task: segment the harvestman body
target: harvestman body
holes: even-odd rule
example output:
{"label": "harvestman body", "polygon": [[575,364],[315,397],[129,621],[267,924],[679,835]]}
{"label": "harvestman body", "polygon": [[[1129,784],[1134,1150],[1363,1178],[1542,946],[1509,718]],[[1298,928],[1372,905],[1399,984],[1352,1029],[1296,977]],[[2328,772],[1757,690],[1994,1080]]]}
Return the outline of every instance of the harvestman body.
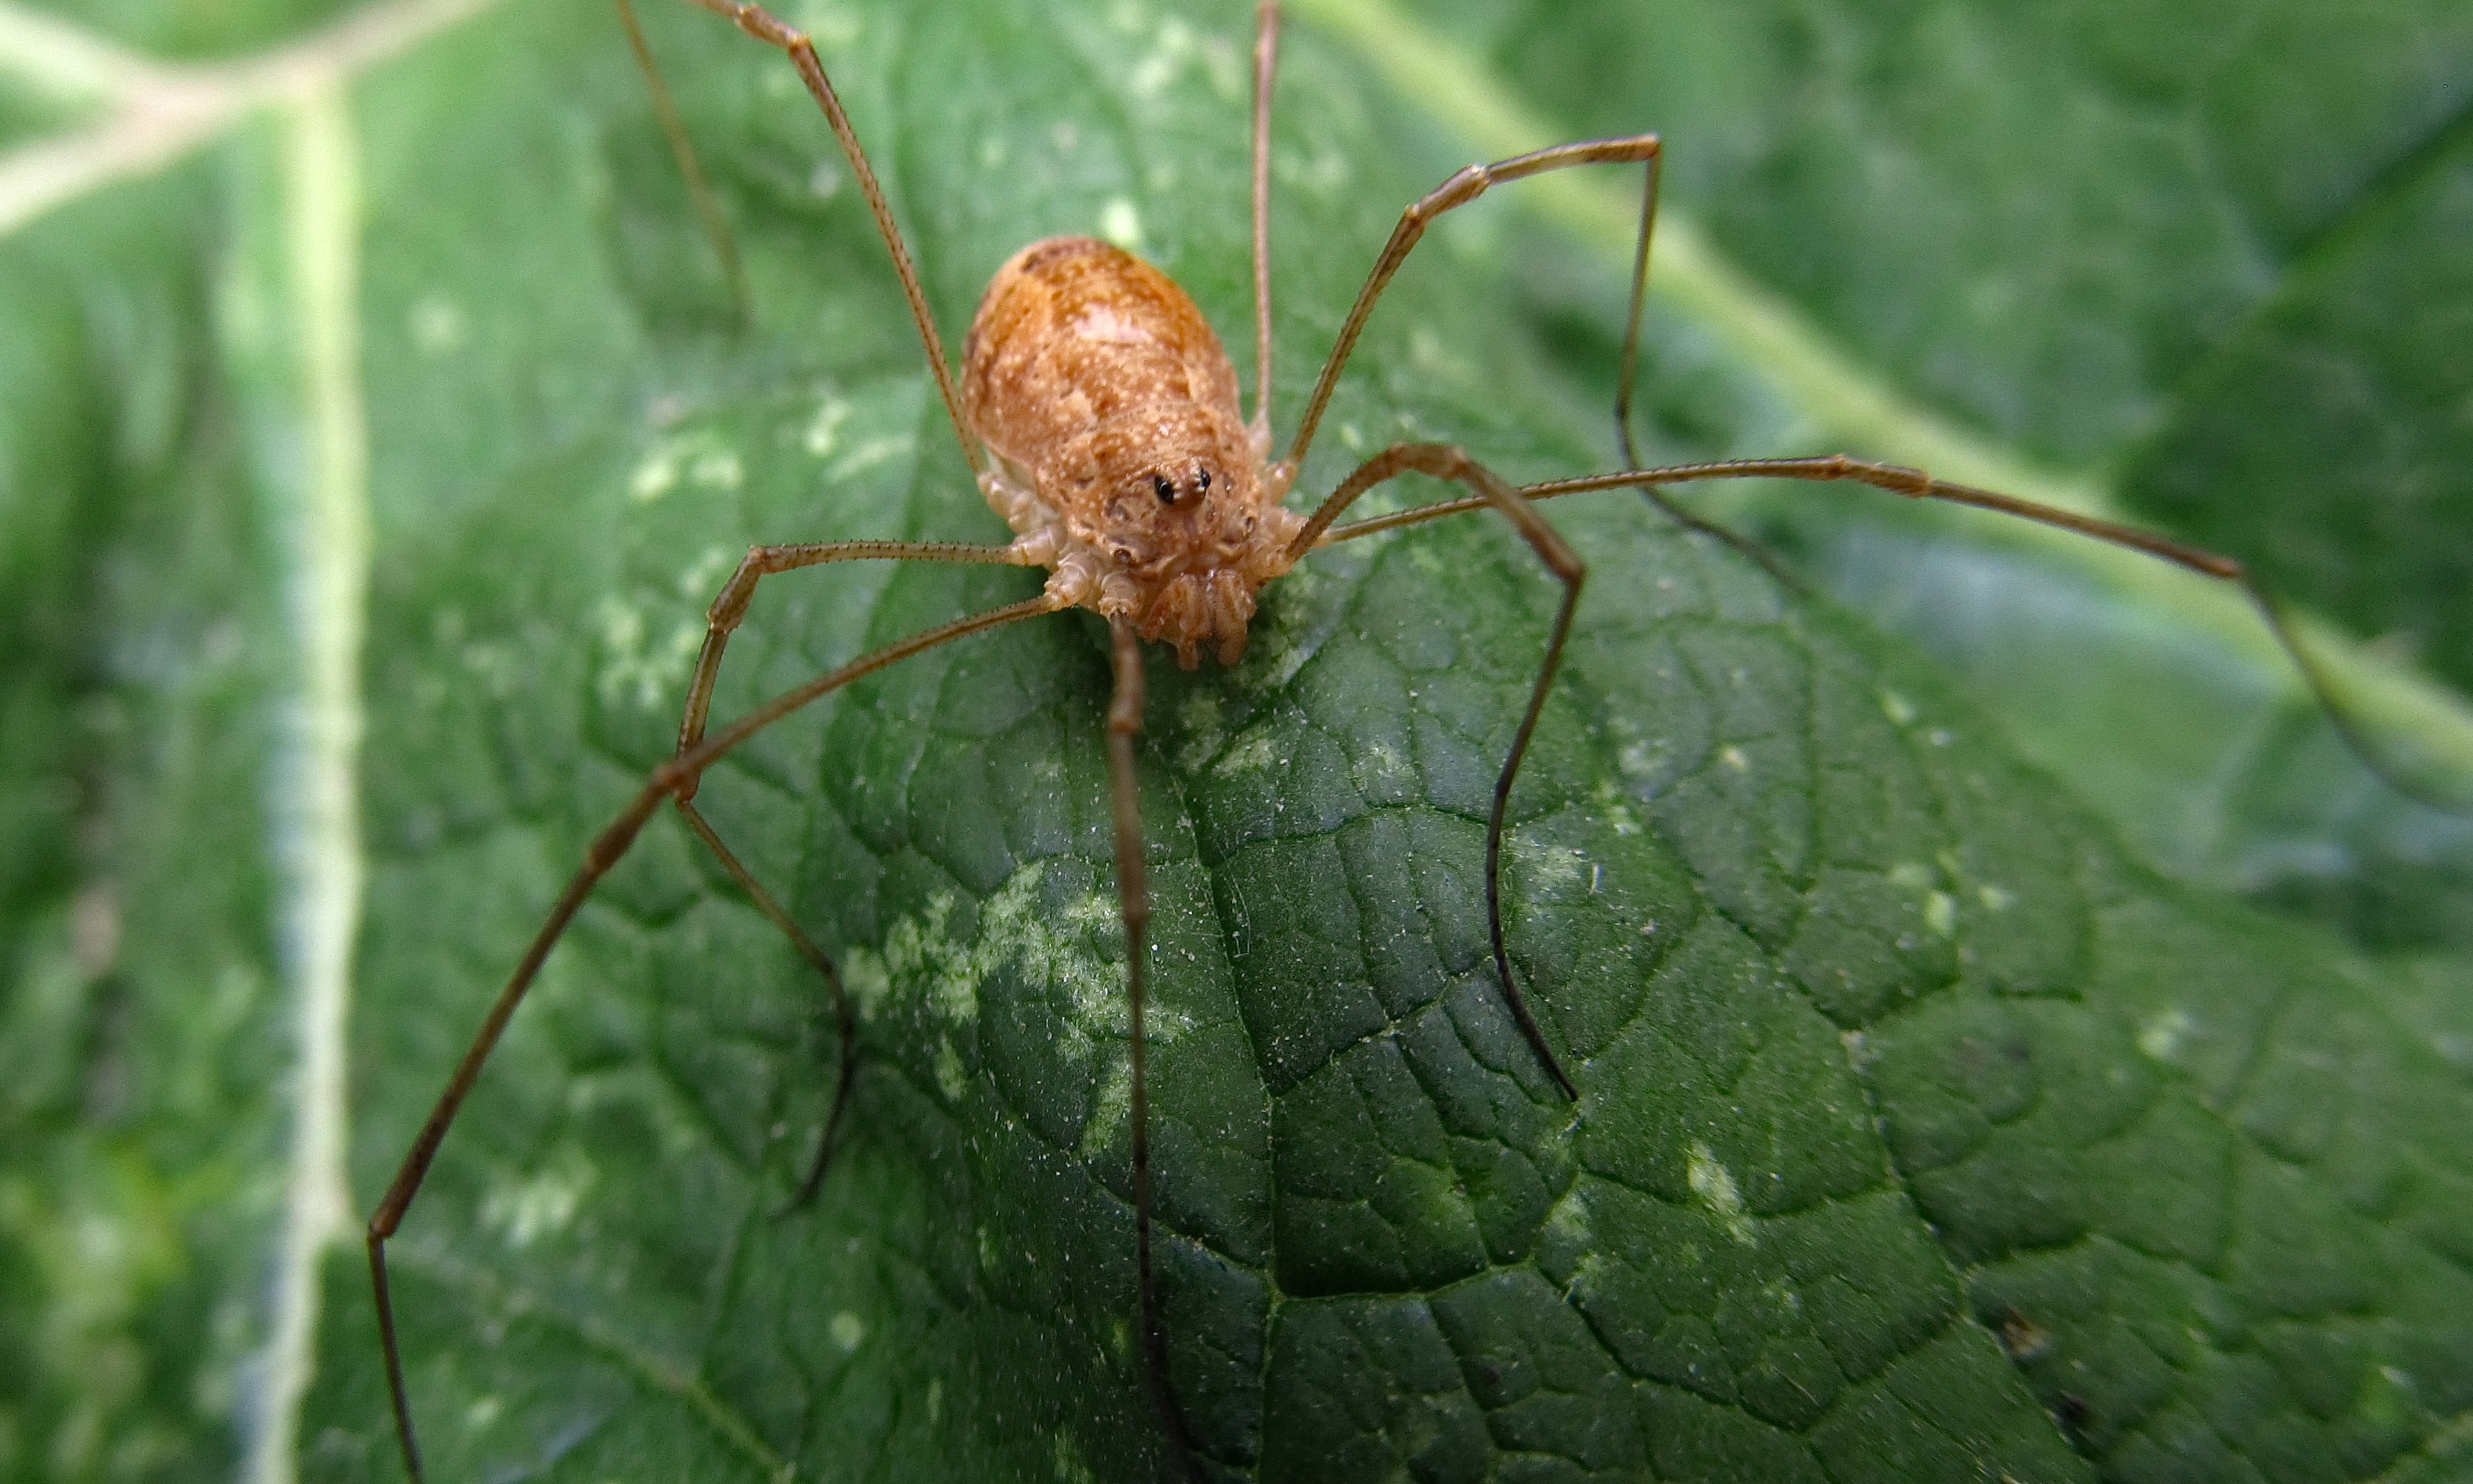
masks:
{"label": "harvestman body", "polygon": [[[590,891],[666,800],[827,982],[840,1023],[840,1063],[832,1106],[800,1200],[818,1189],[851,1094],[855,1019],[833,965],[737,859],[692,802],[703,773],[757,730],[862,676],[955,638],[1036,615],[1088,607],[1110,623],[1115,690],[1107,720],[1115,854],[1127,953],[1133,1198],[1145,1375],[1177,1470],[1194,1474],[1193,1448],[1165,1378],[1165,1339],[1153,1272],[1143,1016],[1148,893],[1134,763],[1143,710],[1142,641],[1165,642],[1189,670],[1206,649],[1224,666],[1241,658],[1258,590],[1317,546],[1482,508],[1503,514],[1564,586],[1562,602],[1495,792],[1485,850],[1488,923],[1501,994],[1537,1058],[1568,1098],[1579,1094],[1520,994],[1503,945],[1499,876],[1505,803],[1558,666],[1585,577],[1585,565],[1533,507],[1542,498],[1590,491],[1637,488],[1667,514],[1769,564],[1758,549],[1673,506],[1658,485],[1752,477],[1859,482],[1900,493],[1994,509],[2133,548],[2246,589],[2345,738],[2367,755],[2279,610],[2230,559],[2123,526],[1844,456],[1720,462],[1613,472],[1514,489],[1451,444],[1400,443],[1362,463],[1307,515],[1283,504],[1339,376],[1378,298],[1432,219],[1503,181],[1580,163],[1643,163],[1646,175],[1616,416],[1625,463],[1634,463],[1627,413],[1659,179],[1656,135],[1577,142],[1463,170],[1405,209],[1343,323],[1285,456],[1269,460],[1268,118],[1278,23],[1275,0],[1260,0],[1252,157],[1257,374],[1253,418],[1242,416],[1237,376],[1223,347],[1191,300],[1165,275],[1116,248],[1086,237],[1052,237],[1023,248],[997,272],[973,317],[956,384],[907,251],[864,153],[808,39],[753,4],[693,0],[786,53],[825,113],[890,251],[951,421],[988,501],[1018,535],[1008,546],[864,540],[754,547],[713,604],[675,752],[596,840],[485,1019],[369,1224],[368,1244],[396,1431],[410,1473],[421,1473],[394,1322],[385,1254],[460,1105],[543,960]],[[706,723],[723,651],[764,576],[849,559],[1035,565],[1050,572],[1041,596],[950,622],[868,655],[777,697],[710,736]],[[1366,490],[1410,470],[1462,484],[1473,495],[1334,527],[1334,519]],[[625,4],[618,4],[708,223],[718,218]]]}

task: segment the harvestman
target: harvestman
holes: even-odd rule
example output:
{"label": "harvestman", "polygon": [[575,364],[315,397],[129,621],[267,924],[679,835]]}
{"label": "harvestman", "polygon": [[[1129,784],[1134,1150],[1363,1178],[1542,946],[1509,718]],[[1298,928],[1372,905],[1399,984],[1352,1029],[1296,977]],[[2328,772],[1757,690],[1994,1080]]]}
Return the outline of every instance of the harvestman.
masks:
{"label": "harvestman", "polygon": [[[1539,668],[1494,792],[1486,837],[1486,909],[1494,966],[1505,1004],[1542,1065],[1568,1099],[1578,1092],[1520,993],[1505,948],[1499,885],[1505,806],[1566,646],[1587,568],[1533,503],[1580,491],[1636,488],[1670,516],[1776,569],[1759,548],[1670,503],[1658,486],[1741,478],[1859,482],[1900,494],[1991,509],[2125,546],[2245,589],[2352,749],[2378,767],[2278,608],[2234,560],[2119,524],[1848,456],[1737,460],[1624,470],[1514,488],[1453,444],[1399,443],[1365,460],[1305,515],[1283,503],[1374,305],[1431,221],[1499,183],[1579,164],[1642,164],[1645,175],[1615,413],[1624,463],[1636,465],[1628,417],[1662,158],[1656,134],[1574,142],[1461,170],[1405,209],[1340,328],[1285,454],[1271,462],[1268,200],[1269,112],[1279,20],[1276,0],[1258,0],[1251,156],[1256,374],[1252,418],[1243,417],[1234,365],[1195,305],[1165,275],[1116,248],[1086,237],[1051,237],[1023,248],[998,270],[972,319],[957,381],[878,181],[808,38],[753,4],[692,0],[785,53],[828,119],[889,251],[950,421],[986,499],[1018,534],[1009,545],[870,540],[754,546],[712,604],[674,754],[595,840],[488,1014],[369,1222],[367,1241],[395,1423],[409,1473],[422,1476],[391,1305],[385,1254],[466,1095],[548,953],[590,892],[665,800],[827,983],[839,1025],[839,1062],[830,1110],[799,1200],[819,1189],[849,1101],[855,1062],[854,1012],[833,965],[728,848],[693,802],[704,772],[758,730],[859,678],[948,641],[1041,614],[1090,607],[1109,621],[1114,686],[1107,726],[1115,862],[1127,955],[1132,1190],[1144,1366],[1152,1402],[1182,1472],[1193,1474],[1191,1443],[1166,1379],[1164,1334],[1153,1272],[1143,1013],[1148,894],[1133,741],[1143,726],[1143,641],[1167,642],[1189,670],[1207,648],[1223,666],[1241,658],[1258,590],[1322,545],[1481,509],[1504,515],[1564,588]],[[1043,594],[931,628],[815,678],[708,734],[707,718],[723,652],[763,577],[853,559],[1044,566]],[[1411,470],[1467,487],[1473,494],[1337,526],[1337,517],[1368,490]],[[656,74],[655,99],[708,226],[718,218]],[[742,284],[734,254],[717,232],[733,293]],[[651,70],[632,16],[619,1],[632,41]]]}

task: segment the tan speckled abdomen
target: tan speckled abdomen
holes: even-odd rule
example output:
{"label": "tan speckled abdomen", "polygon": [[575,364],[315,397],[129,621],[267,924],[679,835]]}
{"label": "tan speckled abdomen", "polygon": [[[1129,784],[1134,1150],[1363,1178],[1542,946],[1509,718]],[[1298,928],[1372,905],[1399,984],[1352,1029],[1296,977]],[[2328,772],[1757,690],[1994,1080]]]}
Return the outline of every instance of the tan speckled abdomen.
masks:
{"label": "tan speckled abdomen", "polygon": [[1051,237],[1021,249],[997,271],[981,301],[965,342],[960,393],[965,417],[979,439],[1024,473],[1035,470],[1055,449],[1106,419],[1156,402],[1199,402],[1241,424],[1236,378],[1224,347],[1190,299],[1161,271],[1112,245],[1088,237]]}

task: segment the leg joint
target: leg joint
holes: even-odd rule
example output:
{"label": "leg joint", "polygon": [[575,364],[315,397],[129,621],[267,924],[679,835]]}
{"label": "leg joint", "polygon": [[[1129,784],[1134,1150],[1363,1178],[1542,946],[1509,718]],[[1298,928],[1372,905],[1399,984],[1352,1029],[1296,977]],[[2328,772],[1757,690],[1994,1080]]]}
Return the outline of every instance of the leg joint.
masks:
{"label": "leg joint", "polygon": [[1869,469],[1880,477],[1884,487],[1909,497],[1922,497],[1932,494],[1936,482],[1924,471],[1906,466],[1878,464],[1868,466]]}
{"label": "leg joint", "polygon": [[1485,192],[1493,182],[1493,172],[1484,163],[1473,163],[1456,172],[1432,192],[1410,205],[1406,213],[1421,222],[1469,202]]}

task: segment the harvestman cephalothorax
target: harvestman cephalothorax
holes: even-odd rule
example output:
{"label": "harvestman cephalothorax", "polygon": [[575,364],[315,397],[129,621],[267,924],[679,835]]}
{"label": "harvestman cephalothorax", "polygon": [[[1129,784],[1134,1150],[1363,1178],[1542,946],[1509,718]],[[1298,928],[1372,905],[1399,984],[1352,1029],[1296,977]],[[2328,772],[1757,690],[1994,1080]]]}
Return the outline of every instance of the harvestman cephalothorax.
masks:
{"label": "harvestman cephalothorax", "polygon": [[[1669,515],[1769,565],[1765,553],[1672,504],[1660,486],[1742,478],[1856,482],[1900,494],[1991,509],[2115,543],[2245,588],[2348,743],[2369,756],[2280,610],[2232,560],[2136,529],[1846,456],[1740,460],[1638,468],[1514,488],[1455,445],[1402,443],[1374,454],[1305,511],[1285,502],[1376,301],[1434,219],[1500,183],[1580,164],[1638,164],[1645,179],[1615,415],[1625,465],[1635,465],[1628,412],[1658,195],[1661,145],[1653,134],[1569,143],[1461,170],[1405,208],[1346,317],[1285,448],[1274,454],[1268,238],[1270,100],[1280,16],[1272,0],[1258,7],[1252,123],[1252,256],[1257,360],[1250,417],[1229,356],[1191,300],[1165,275],[1116,247],[1085,237],[1053,237],[1026,246],[999,269],[973,317],[956,375],[877,180],[809,39],[753,4],[693,0],[785,54],[828,119],[891,256],[948,417],[986,499],[1018,534],[1007,545],[880,540],[804,542],[753,547],[711,605],[674,754],[596,838],[493,1004],[368,1224],[368,1248],[396,1427],[410,1473],[421,1472],[389,1291],[386,1253],[464,1099],[547,955],[593,888],[666,802],[824,979],[839,1022],[839,1063],[828,1114],[800,1199],[822,1185],[851,1092],[856,1018],[833,964],[742,864],[694,803],[703,773],[759,730],[855,680],[941,644],[1038,615],[1089,607],[1109,622],[1114,687],[1106,724],[1114,853],[1127,958],[1132,1192],[1141,1354],[1154,1410],[1178,1472],[1193,1474],[1193,1448],[1166,1377],[1165,1334],[1154,1271],[1143,1015],[1149,895],[1134,763],[1143,721],[1143,641],[1169,644],[1183,667],[1239,660],[1259,590],[1322,545],[1488,509],[1507,520],[1562,587],[1561,601],[1494,792],[1484,849],[1487,926],[1500,993],[1540,1065],[1568,1099],[1579,1090],[1522,995],[1503,939],[1501,881],[1505,807],[1562,658],[1588,567],[1535,506],[1567,493],[1634,488]],[[708,715],[726,645],[764,578],[817,564],[856,560],[1025,565],[1050,573],[1039,597],[955,619],[857,658],[709,731]],[[1465,486],[1467,496],[1343,524],[1338,519],[1368,490],[1410,471]],[[709,227],[718,216],[655,73],[655,98]],[[715,233],[734,291],[744,292],[726,233]],[[651,73],[639,32],[620,0],[621,17]]]}

